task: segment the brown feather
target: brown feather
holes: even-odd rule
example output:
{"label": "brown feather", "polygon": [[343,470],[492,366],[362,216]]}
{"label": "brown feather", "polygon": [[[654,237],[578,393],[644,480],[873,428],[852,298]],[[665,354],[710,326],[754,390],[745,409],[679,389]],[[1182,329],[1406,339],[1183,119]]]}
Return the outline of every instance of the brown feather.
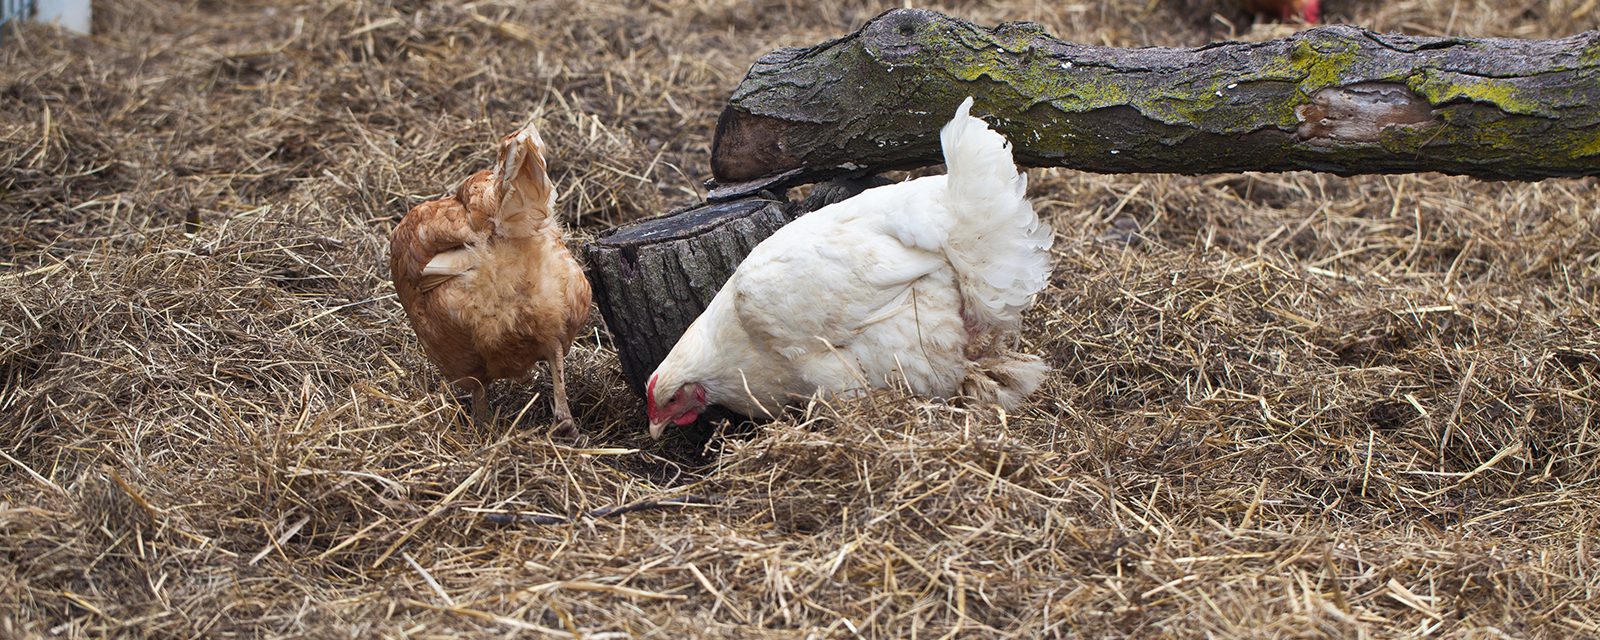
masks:
{"label": "brown feather", "polygon": [[[536,363],[561,359],[590,315],[591,291],[583,272],[563,241],[561,227],[550,209],[553,188],[546,173],[542,141],[530,127],[501,141],[496,171],[482,171],[469,178],[453,196],[423,203],[411,210],[391,234],[391,275],[400,301],[426,353],[449,379],[469,390],[494,379],[524,377]],[[472,251],[470,270],[427,273],[428,265],[443,253],[463,248]],[[556,413],[558,420],[570,419],[562,385],[558,385]]]}
{"label": "brown feather", "polygon": [[453,274],[439,274],[437,275],[425,275],[420,278],[418,288],[420,293],[428,293],[436,289],[457,276]]}

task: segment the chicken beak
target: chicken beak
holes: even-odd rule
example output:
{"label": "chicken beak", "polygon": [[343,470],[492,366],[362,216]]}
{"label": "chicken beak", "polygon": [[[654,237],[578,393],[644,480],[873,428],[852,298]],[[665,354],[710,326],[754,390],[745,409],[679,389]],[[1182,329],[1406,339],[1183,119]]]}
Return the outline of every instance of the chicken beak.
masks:
{"label": "chicken beak", "polygon": [[654,440],[659,440],[669,420],[664,420],[662,421],[651,421],[649,424],[649,435]]}

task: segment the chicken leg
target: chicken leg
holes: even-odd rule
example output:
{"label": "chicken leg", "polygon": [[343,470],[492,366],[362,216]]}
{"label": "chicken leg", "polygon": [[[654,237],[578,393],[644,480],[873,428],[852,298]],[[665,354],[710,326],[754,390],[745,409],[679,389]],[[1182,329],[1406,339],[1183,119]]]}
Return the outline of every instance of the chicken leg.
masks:
{"label": "chicken leg", "polygon": [[466,378],[458,381],[458,385],[467,387],[470,394],[472,420],[475,426],[482,427],[487,424],[487,408],[486,385],[476,378]]}
{"label": "chicken leg", "polygon": [[563,438],[572,438],[579,434],[569,407],[565,385],[564,354],[557,356],[550,361],[550,369],[553,388],[553,409],[555,424],[552,430],[552,435]]}

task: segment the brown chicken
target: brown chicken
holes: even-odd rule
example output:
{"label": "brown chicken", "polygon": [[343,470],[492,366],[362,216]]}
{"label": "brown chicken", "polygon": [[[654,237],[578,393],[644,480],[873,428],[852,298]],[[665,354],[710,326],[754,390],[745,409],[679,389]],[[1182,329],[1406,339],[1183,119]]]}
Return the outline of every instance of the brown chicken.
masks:
{"label": "brown chicken", "polygon": [[497,378],[526,378],[539,360],[549,363],[553,387],[553,406],[557,433],[571,433],[573,425],[564,382],[563,357],[590,314],[591,290],[583,272],[563,241],[562,228],[553,213],[554,188],[547,174],[544,143],[532,124],[501,141],[497,166],[469,177],[452,196],[419,204],[408,213],[391,235],[390,271],[398,297],[426,353],[453,383],[471,393],[473,420],[481,424],[486,418],[486,385]]}

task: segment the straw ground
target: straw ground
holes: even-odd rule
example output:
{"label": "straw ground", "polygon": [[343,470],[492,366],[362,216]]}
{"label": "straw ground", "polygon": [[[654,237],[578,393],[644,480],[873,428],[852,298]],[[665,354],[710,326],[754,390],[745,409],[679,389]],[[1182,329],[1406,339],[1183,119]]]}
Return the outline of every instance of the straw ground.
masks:
{"label": "straw ground", "polygon": [[[0,637],[950,637],[1570,637],[1599,635],[1600,228],[1594,179],[1501,185],[1430,175],[1343,179],[1319,175],[1103,176],[1036,170],[1032,195],[1059,233],[1056,274],[1023,336],[1056,370],[1043,390],[1012,416],[885,393],[792,416],[769,426],[648,440],[603,328],[595,326],[572,354],[573,405],[588,441],[580,448],[546,438],[548,380],[495,388],[498,421],[472,428],[408,330],[384,273],[387,232],[407,208],[489,164],[493,141],[530,116],[543,122],[566,216],[579,239],[694,199],[706,174],[710,132],[722,100],[757,54],[844,34],[888,5],[850,0],[481,1],[337,0],[310,3],[125,0],[97,4],[97,36],[82,39],[32,25],[5,34],[0,69]],[[934,7],[981,22],[1034,19],[1065,38],[1122,46],[1199,44],[1248,29],[1240,16],[1177,3],[998,0]],[[1408,33],[1550,37],[1600,25],[1594,0],[1328,2],[1331,18]],[[602,507],[693,496],[714,500],[594,518],[578,515]],[[575,516],[568,525],[492,525],[486,512]]]}

